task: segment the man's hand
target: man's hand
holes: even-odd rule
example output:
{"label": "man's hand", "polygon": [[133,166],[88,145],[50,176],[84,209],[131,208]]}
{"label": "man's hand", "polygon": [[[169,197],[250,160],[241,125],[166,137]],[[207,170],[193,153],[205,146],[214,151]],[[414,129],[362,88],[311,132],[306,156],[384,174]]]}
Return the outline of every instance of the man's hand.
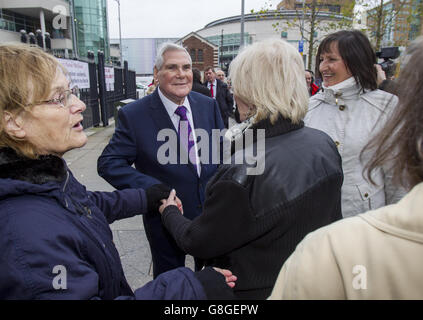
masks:
{"label": "man's hand", "polygon": [[161,203],[160,200],[168,198],[171,191],[170,187],[164,184],[157,184],[150,187],[145,190],[147,198],[147,206],[148,212],[152,212],[158,210]]}
{"label": "man's hand", "polygon": [[168,198],[165,200],[161,200],[162,205],[159,208],[159,212],[162,214],[164,210],[167,206],[173,205],[178,207],[179,211],[183,214],[182,202],[181,201],[177,196],[176,198],[176,191],[173,189],[170,193]]}
{"label": "man's hand", "polygon": [[379,64],[375,64],[374,66],[375,66],[377,73],[377,83],[378,87],[385,79],[386,81],[386,75],[382,68]]}

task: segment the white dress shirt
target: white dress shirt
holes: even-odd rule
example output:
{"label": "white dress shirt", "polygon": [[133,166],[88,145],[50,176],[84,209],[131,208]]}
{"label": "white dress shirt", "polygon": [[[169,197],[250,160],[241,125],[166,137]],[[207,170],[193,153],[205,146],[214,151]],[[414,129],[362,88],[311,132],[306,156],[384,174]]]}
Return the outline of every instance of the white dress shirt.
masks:
{"label": "white dress shirt", "polygon": [[197,142],[196,144],[197,139],[195,133],[195,129],[191,110],[189,101],[186,96],[183,104],[179,105],[176,104],[163,95],[159,86],[158,93],[160,98],[177,132],[178,132],[180,117],[175,112],[178,107],[184,105],[187,110],[186,114],[190,125],[191,126],[194,142],[195,153],[197,166],[197,173],[199,177],[201,173],[200,159],[198,155]]}
{"label": "white dress shirt", "polygon": [[[214,98],[216,98],[217,88],[217,80],[215,79],[213,83],[213,93],[212,98],[216,99]],[[210,91],[212,90],[210,90],[211,88],[211,83],[209,82],[207,82],[207,85]]]}

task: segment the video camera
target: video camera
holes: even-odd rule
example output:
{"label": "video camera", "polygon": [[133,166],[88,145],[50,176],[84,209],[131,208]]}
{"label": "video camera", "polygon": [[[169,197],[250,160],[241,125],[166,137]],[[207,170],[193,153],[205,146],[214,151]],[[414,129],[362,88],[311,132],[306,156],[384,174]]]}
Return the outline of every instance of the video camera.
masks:
{"label": "video camera", "polygon": [[395,72],[395,63],[391,60],[397,58],[400,56],[400,52],[398,47],[384,47],[386,48],[381,48],[381,51],[375,53],[378,58],[385,60],[381,63],[379,63],[387,78],[391,77]]}

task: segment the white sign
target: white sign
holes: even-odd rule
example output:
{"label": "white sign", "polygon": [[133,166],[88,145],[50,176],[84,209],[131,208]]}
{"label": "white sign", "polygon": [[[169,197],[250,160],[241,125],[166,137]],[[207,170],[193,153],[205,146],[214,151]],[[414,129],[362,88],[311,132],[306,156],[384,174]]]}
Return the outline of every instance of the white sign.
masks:
{"label": "white sign", "polygon": [[77,85],[80,89],[90,89],[89,72],[88,63],[73,60],[61,59],[59,58],[57,59],[61,65],[67,69],[73,85]]}
{"label": "white sign", "polygon": [[115,80],[114,75],[114,68],[112,67],[105,67],[105,75],[106,91],[114,91],[114,84]]}

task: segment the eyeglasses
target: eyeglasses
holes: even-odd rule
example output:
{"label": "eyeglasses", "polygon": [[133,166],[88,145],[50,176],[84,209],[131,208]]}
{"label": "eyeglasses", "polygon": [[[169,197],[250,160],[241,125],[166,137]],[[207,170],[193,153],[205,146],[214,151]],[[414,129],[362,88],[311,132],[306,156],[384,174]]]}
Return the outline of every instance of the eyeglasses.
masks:
{"label": "eyeglasses", "polygon": [[80,92],[79,87],[75,86],[70,89],[61,92],[59,96],[50,100],[42,101],[28,105],[29,106],[33,106],[43,104],[56,105],[62,108],[66,108],[67,107],[72,95],[76,96],[79,100],[80,96]]}

